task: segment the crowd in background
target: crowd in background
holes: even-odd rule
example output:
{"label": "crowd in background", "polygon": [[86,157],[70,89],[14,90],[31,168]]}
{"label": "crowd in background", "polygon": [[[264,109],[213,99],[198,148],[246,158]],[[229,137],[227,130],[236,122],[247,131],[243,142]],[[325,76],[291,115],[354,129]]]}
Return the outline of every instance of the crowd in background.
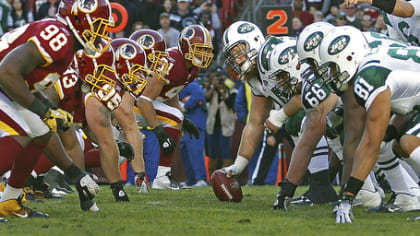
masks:
{"label": "crowd in background", "polygon": [[[207,168],[211,171],[231,164],[238,142],[231,138],[239,135],[247,119],[247,113],[250,101],[250,89],[240,82],[236,82],[230,79],[228,74],[221,66],[215,65],[202,73],[200,83],[193,83],[185,88],[185,92],[181,94],[181,100],[184,106],[186,115],[200,128],[202,136],[193,143],[188,139],[181,139],[181,153],[187,178],[187,183],[200,183],[199,185],[206,185],[206,170],[204,166],[204,153],[211,158]],[[113,35],[113,37],[127,37],[136,30],[149,28],[159,31],[164,37],[169,48],[177,45],[179,32],[186,26],[193,24],[200,24],[204,26],[210,31],[213,40],[215,59],[220,49],[223,29],[228,26],[237,12],[236,5],[244,1],[200,0],[114,0],[113,2],[121,3],[127,10],[128,16],[128,24],[122,32]],[[325,21],[335,25],[352,25],[364,31],[374,31],[386,34],[386,27],[379,10],[369,5],[345,6],[341,0],[276,0],[278,4],[291,5],[293,15],[291,36],[298,36],[305,26],[314,22]],[[6,32],[36,20],[48,17],[54,17],[60,0],[0,0],[0,18],[1,22],[0,35]],[[225,8],[229,4],[233,8]],[[265,182],[260,180],[261,185]]]}

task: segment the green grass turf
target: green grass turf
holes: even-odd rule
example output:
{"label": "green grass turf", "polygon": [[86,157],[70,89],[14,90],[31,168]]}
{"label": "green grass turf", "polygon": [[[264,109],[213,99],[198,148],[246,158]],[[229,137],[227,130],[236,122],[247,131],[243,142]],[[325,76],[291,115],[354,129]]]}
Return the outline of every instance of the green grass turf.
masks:
{"label": "green grass turf", "polygon": [[[331,206],[325,205],[309,207],[290,207],[288,212],[270,210],[278,188],[273,186],[266,186],[262,187],[252,186],[243,187],[244,197],[242,203],[233,203],[219,202],[213,194],[211,187],[196,188],[192,190],[173,191],[169,190],[153,190],[148,194],[137,194],[132,186],[126,188],[131,200],[129,203],[116,203],[111,193],[109,186],[101,186],[101,190],[96,199],[100,209],[99,213],[81,212],[76,192],[66,196],[64,200],[49,200],[44,203],[30,203],[26,205],[34,209],[50,214],[50,219],[24,219],[10,218],[8,223],[0,224],[0,235],[201,235],[349,235],[395,235],[399,236],[420,235],[420,221],[407,221],[406,217],[420,215],[420,212],[414,213],[366,213],[360,208],[355,208],[354,213],[356,218],[354,224],[344,225],[336,225]],[[299,188],[297,192],[302,193],[306,188]]]}

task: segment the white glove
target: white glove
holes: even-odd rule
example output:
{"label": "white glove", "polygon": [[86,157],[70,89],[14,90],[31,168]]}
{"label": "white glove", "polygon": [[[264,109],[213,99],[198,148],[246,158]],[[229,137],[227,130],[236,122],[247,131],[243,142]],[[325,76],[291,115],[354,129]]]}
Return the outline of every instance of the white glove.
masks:
{"label": "white glove", "polygon": [[340,200],[338,204],[336,206],[334,210],[336,215],[336,224],[341,224],[352,223],[353,219],[352,209],[352,205],[349,200]]}
{"label": "white glove", "polygon": [[223,168],[222,169],[226,174],[227,177],[238,175],[244,170],[247,165],[249,161],[248,159],[239,155],[238,155],[233,165]]}
{"label": "white glove", "polygon": [[288,117],[289,116],[285,113],[283,108],[279,110],[272,110],[271,109],[270,114],[267,120],[273,125],[279,128],[283,126],[284,123]]}
{"label": "white glove", "polygon": [[90,175],[85,175],[76,183],[76,187],[78,191],[86,197],[90,199],[93,199],[99,191],[100,189],[96,182],[91,178],[96,178],[94,177],[99,178],[93,175],[92,176],[92,177]]}

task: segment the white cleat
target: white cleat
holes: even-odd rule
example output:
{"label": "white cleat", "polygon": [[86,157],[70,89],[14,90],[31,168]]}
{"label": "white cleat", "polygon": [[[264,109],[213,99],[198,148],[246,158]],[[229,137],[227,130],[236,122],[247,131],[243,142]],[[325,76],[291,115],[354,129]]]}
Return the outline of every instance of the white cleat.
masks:
{"label": "white cleat", "polygon": [[359,192],[356,196],[353,202],[353,206],[357,206],[371,208],[375,208],[381,205],[382,199],[380,194],[378,191],[374,192],[368,191],[363,189],[359,191]]}
{"label": "white cleat", "polygon": [[417,197],[406,194],[400,193],[401,194],[397,194],[393,203],[391,204],[393,207],[388,208],[388,210],[396,212],[406,212],[411,211],[420,210],[420,207],[418,202]]}

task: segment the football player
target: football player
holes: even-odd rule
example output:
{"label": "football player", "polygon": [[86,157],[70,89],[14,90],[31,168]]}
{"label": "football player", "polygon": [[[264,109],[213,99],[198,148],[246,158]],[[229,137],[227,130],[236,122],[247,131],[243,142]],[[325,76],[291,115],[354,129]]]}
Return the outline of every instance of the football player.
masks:
{"label": "football player", "polygon": [[[272,37],[265,41],[261,32],[256,25],[248,22],[239,21],[234,23],[225,31],[224,40],[224,52],[227,57],[227,65],[251,86],[253,94],[249,121],[244,129],[238,154],[234,164],[224,169],[228,176],[239,174],[243,171],[256,149],[261,139],[264,129],[264,124],[269,114],[278,118],[274,123],[279,127],[290,117],[296,114],[302,107],[300,100],[300,84],[301,78],[296,51],[296,39],[286,37],[278,38]],[[317,150],[314,154],[314,161],[311,167],[312,180],[310,189],[303,198],[295,199],[300,203],[310,204],[327,202],[336,200],[337,196],[329,181],[327,147],[325,139],[317,145]],[[273,101],[282,106],[280,110],[271,112]],[[289,84],[288,88],[281,88],[285,84]]]}
{"label": "football player", "polygon": [[[180,131],[181,127],[198,137],[198,128],[189,120],[184,118],[179,103],[178,94],[184,87],[195,79],[201,68],[207,68],[210,64],[213,58],[213,46],[210,34],[205,27],[198,25],[191,25],[184,28],[180,34],[178,47],[168,49],[168,56],[159,61],[154,59],[154,53],[149,53],[147,56],[151,64],[156,63],[156,68],[166,68],[164,74],[156,74],[148,79],[147,85],[137,101],[137,106],[140,110],[143,120],[142,126],[151,128],[158,138],[161,150],[159,160],[159,165],[156,179],[153,181],[152,188],[159,189],[179,189],[179,186],[171,186],[170,175],[170,169],[173,157],[173,152],[179,140]],[[138,43],[146,50],[153,46],[154,42],[146,48],[144,43],[148,41],[141,37],[137,40],[133,39]],[[163,117],[165,121],[161,122],[157,116]],[[152,71],[163,71],[160,69],[156,69]]]}
{"label": "football player", "polygon": [[[385,47],[372,51],[369,47],[369,42],[360,31],[352,27],[338,27],[330,32],[321,43],[319,51],[321,65],[326,68],[329,75],[323,78],[325,84],[329,85],[334,92],[342,95],[344,107],[345,134],[355,141],[355,146],[351,146],[354,156],[353,167],[349,178],[343,190],[343,196],[336,208],[336,223],[351,223],[353,219],[351,209],[353,200],[376,161],[391,115],[391,111],[401,115],[409,114],[419,102],[420,87],[417,78],[419,70],[417,56],[418,48],[402,47]],[[420,161],[415,150],[418,145],[418,139],[412,131],[407,133],[406,145],[400,146],[414,162]],[[417,204],[413,209],[419,209]]]}
{"label": "football player", "polygon": [[389,14],[395,15],[396,16],[405,17],[420,16],[420,1],[416,0],[407,1],[403,0],[387,0],[383,1],[377,0],[346,0],[344,1],[346,5],[355,4],[355,5],[363,3],[368,3],[380,9]]}
{"label": "football player", "polygon": [[123,130],[126,140],[134,146],[135,156],[134,160],[131,164],[135,175],[134,181],[138,192],[148,192],[148,189],[145,177],[145,170],[143,156],[143,136],[138,128],[135,115],[133,109],[136,100],[141,94],[147,83],[146,77],[151,73],[147,68],[147,59],[144,50],[132,40],[120,38],[122,39],[114,39],[111,43],[111,45],[115,51],[116,71],[120,79],[127,89],[123,94],[121,106],[114,112],[115,116]]}
{"label": "football player", "polygon": [[95,43],[102,38],[107,39],[107,27],[112,23],[110,6],[108,0],[64,0],[59,4],[57,18],[37,21],[16,29],[4,35],[1,40],[0,56],[1,60],[0,71],[0,82],[2,87],[1,98],[1,119],[2,123],[0,143],[2,153],[2,159],[14,160],[12,172],[5,191],[0,201],[0,215],[5,216],[32,217],[30,216],[47,217],[48,215],[23,207],[18,197],[21,192],[22,188],[40,155],[48,143],[50,147],[47,151],[54,157],[54,162],[75,182],[82,204],[92,204],[92,200],[99,188],[94,181],[77,167],[65,153],[61,143],[56,134],[51,134],[59,130],[67,130],[73,121],[70,114],[62,110],[53,108],[34,96],[31,92],[41,91],[55,83],[71,62],[72,56],[77,49],[83,49],[88,53],[101,52],[108,46]]}
{"label": "football player", "polygon": [[124,91],[123,85],[119,82],[115,69],[115,55],[111,47],[101,54],[96,56],[90,56],[85,53],[79,54],[78,52],[74,61],[74,66],[79,73],[80,78],[86,83],[82,86],[82,90],[86,93],[84,97],[85,115],[88,128],[89,131],[85,132],[91,141],[98,144],[100,152],[101,166],[106,176],[111,188],[113,194],[116,201],[129,201],[128,196],[124,190],[119,167],[119,152],[113,135],[111,118],[112,113],[121,112],[118,108],[122,103],[122,98]]}

